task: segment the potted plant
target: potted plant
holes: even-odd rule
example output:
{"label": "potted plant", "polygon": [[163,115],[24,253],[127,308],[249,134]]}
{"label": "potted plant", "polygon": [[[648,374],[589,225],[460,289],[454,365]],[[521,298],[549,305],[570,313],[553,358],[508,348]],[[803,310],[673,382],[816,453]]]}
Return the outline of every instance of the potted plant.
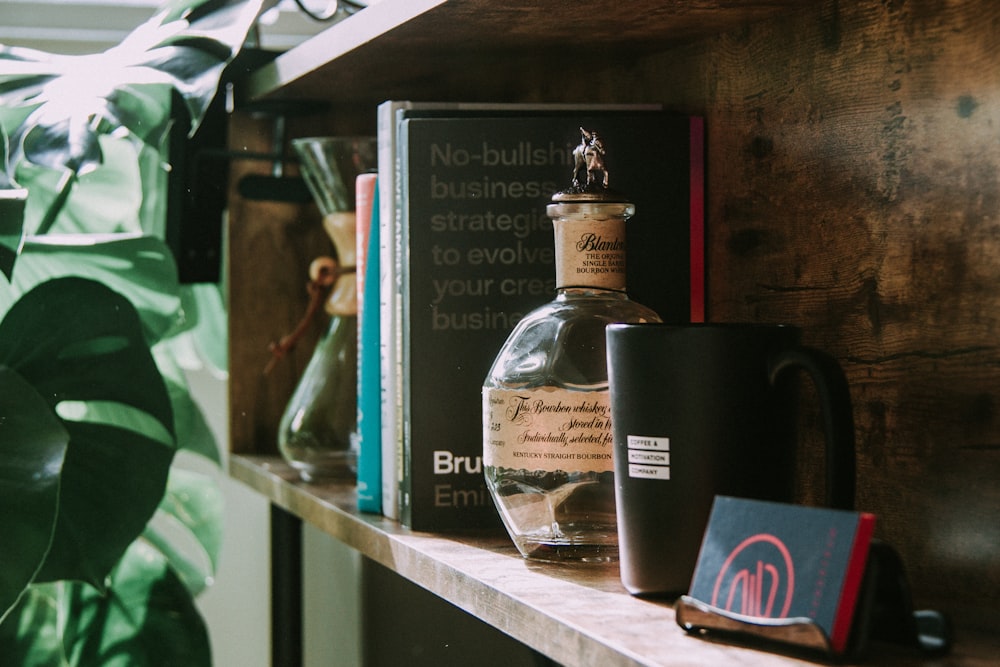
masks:
{"label": "potted plant", "polygon": [[222,72],[240,49],[265,0],[168,0],[161,12],[134,31],[121,45],[94,56],[62,56],[0,46],[0,284],[0,537],[0,663],[42,665],[210,665],[208,632],[192,600],[213,578],[221,534],[221,497],[206,463],[218,465],[218,449],[187,390],[181,360],[200,330],[217,329],[203,339],[216,363],[224,365],[221,298],[213,288],[182,291],[163,233],[167,132],[173,99],[183,100],[193,132],[217,90]]}

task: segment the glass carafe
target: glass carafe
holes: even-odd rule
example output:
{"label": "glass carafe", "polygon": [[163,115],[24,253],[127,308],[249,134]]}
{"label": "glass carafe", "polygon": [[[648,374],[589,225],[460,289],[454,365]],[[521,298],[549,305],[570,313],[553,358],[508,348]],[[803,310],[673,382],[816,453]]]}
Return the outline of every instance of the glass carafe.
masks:
{"label": "glass carafe", "polygon": [[376,141],[370,137],[314,137],[291,140],[292,146],[300,157],[303,176],[323,216],[323,223],[337,253],[336,262],[318,262],[323,269],[310,278],[316,283],[321,274],[333,284],[324,309],[330,321],[291,397],[281,420],[278,435],[281,454],[306,482],[318,482],[330,479],[353,477],[356,472],[357,451],[357,319],[355,181],[358,174],[376,169]]}

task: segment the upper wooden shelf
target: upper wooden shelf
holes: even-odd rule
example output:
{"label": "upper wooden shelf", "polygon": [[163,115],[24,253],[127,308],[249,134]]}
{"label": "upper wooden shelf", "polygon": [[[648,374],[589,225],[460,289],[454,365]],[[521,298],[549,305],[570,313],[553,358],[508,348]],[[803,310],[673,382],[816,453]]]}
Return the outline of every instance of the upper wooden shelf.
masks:
{"label": "upper wooden shelf", "polygon": [[[355,488],[351,485],[310,485],[299,482],[294,471],[278,457],[232,455],[230,459],[230,474],[269,498],[272,502],[406,578],[567,667],[590,665],[702,666],[741,665],[752,667],[803,667],[816,664],[785,656],[713,642],[688,635],[676,624],[671,604],[641,599],[629,595],[620,583],[617,564],[587,565],[535,563],[522,559],[505,535],[483,536],[442,535],[410,531],[385,517],[357,512]],[[946,664],[985,667],[996,656],[996,642],[960,642]],[[893,666],[940,663],[920,661],[913,651],[875,645],[865,664]]]}
{"label": "upper wooden shelf", "polygon": [[624,11],[619,0],[598,0],[586,3],[570,0],[507,0],[383,0],[302,43],[252,75],[241,93],[245,98],[317,98],[339,103],[371,103],[391,98],[425,99],[462,97],[472,99],[509,98],[522,77],[587,75],[603,63],[624,61],[642,54],[811,4],[806,0],[632,0]]}

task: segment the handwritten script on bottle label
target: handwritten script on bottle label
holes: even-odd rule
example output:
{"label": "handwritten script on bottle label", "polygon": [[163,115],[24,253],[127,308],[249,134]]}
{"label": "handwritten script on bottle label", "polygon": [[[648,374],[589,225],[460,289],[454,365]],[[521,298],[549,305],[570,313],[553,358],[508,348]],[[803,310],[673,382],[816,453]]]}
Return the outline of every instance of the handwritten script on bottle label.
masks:
{"label": "handwritten script on bottle label", "polygon": [[488,466],[550,472],[611,472],[614,468],[609,395],[607,391],[582,392],[550,387],[521,390],[485,388],[483,393],[484,409],[484,450],[483,463]]}

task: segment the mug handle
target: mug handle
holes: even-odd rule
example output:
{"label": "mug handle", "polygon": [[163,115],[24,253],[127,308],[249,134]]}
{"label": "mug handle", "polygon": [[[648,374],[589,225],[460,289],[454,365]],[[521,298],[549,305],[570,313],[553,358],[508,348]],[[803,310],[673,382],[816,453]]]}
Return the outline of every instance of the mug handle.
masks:
{"label": "mug handle", "polygon": [[856,480],[855,463],[855,435],[853,414],[847,380],[839,363],[830,355],[817,349],[808,347],[792,347],[779,352],[771,361],[769,379],[773,386],[782,372],[790,368],[800,368],[807,372],[816,388],[817,394],[824,417],[826,473],[826,506],[837,509],[853,510]]}

